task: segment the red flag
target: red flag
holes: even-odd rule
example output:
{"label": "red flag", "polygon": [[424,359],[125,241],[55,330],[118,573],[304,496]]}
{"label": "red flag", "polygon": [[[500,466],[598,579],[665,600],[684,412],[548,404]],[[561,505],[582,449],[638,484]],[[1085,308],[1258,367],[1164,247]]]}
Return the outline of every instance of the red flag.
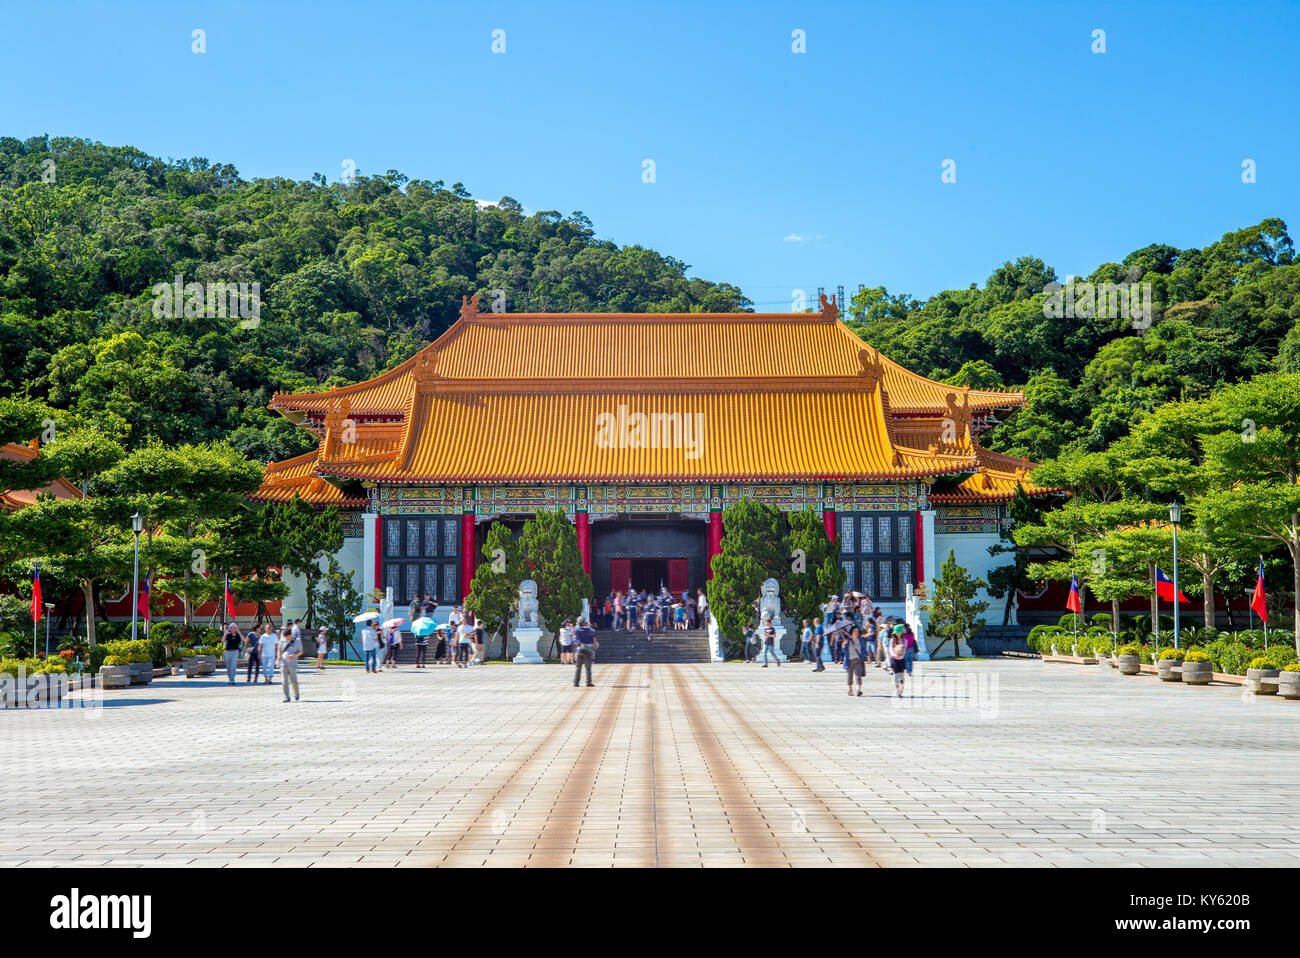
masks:
{"label": "red flag", "polygon": [[225,576],[225,600],[226,610],[230,621],[234,621],[236,616],[234,599],[230,588],[228,575]]}
{"label": "red flag", "polygon": [[[1157,566],[1155,570],[1156,590],[1158,598],[1170,602],[1174,601],[1175,591],[1173,581]],[[1176,599],[1181,602],[1191,602],[1179,589]]]}
{"label": "red flag", "polygon": [[150,618],[150,609],[149,604],[150,592],[151,570],[149,570],[146,575],[142,590],[138,597],[137,606],[137,610],[143,619],[148,622]]}
{"label": "red flag", "polygon": [[1257,582],[1251,600],[1250,607],[1266,624],[1268,620],[1262,561],[1262,557],[1260,557]]}
{"label": "red flag", "polygon": [[39,567],[37,563],[34,568],[31,611],[34,625],[39,622],[43,612],[43,598],[39,575]]}
{"label": "red flag", "polygon": [[1072,575],[1070,590],[1066,605],[1067,609],[1077,614],[1082,614],[1082,606],[1076,577]]}

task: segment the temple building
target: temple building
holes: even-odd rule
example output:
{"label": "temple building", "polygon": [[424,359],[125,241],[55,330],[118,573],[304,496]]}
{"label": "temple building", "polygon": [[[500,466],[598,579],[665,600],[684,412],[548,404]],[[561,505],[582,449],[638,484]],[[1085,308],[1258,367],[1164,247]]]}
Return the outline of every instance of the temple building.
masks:
{"label": "temple building", "polygon": [[[841,546],[848,587],[870,594],[885,609],[901,609],[906,589],[930,582],[950,548],[973,575],[984,577],[994,563],[987,550],[1008,520],[1006,506],[1018,485],[1041,494],[1025,477],[1032,463],[983,450],[977,436],[1025,400],[1020,392],[958,388],[920,377],[885,358],[840,321],[833,299],[815,313],[557,314],[480,312],[474,296],[444,334],[405,363],[369,381],[320,393],[276,394],[270,407],[320,438],[316,450],[269,466],[257,499],[338,506],[347,538],[339,559],[362,591],[389,589],[398,608],[427,591],[440,603],[459,602],[468,590],[491,521],[519,526],[538,510],[560,508],[573,520],[583,559],[599,596],[628,586],[680,590],[704,586],[722,537],[724,510],[739,499],[756,498],[786,510],[816,509]],[[285,601],[286,615],[304,606],[300,592]]]}

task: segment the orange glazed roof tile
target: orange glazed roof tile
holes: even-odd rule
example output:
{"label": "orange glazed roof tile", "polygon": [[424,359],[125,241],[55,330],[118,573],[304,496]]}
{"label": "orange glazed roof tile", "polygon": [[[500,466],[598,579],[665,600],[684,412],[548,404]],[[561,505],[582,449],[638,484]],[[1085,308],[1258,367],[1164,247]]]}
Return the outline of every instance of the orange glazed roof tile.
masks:
{"label": "orange glazed roof tile", "polygon": [[[353,415],[400,413],[417,374],[448,381],[500,380],[538,386],[566,380],[625,381],[628,386],[652,377],[672,381],[729,380],[794,380],[856,377],[861,372],[861,350],[877,353],[839,321],[832,310],[820,313],[550,314],[526,313],[477,313],[467,306],[460,320],[434,342],[401,365],[369,381],[320,393],[274,394],[270,407],[287,414],[323,413],[340,398],[348,401]],[[943,414],[949,395],[963,396],[963,389],[929,381],[880,356],[885,385],[895,414]],[[1011,391],[966,390],[971,410],[980,413],[1023,405],[1023,394]]]}
{"label": "orange glazed roof tile", "polygon": [[932,491],[929,498],[932,502],[943,503],[984,502],[1007,500],[1014,498],[1017,486],[1022,487],[1027,495],[1033,496],[1049,494],[1058,490],[1033,484],[1027,476],[1035,464],[1030,461],[979,448],[976,453],[981,465],[976,472],[962,481],[954,489]]}
{"label": "orange glazed roof tile", "polygon": [[[50,494],[60,499],[80,499],[83,495],[74,484],[59,476],[54,482],[35,490],[0,490],[0,511],[14,511],[34,504],[39,495]],[[14,443],[0,445],[0,457],[21,462],[29,462],[37,457],[39,451],[30,446]]]}
{"label": "orange glazed roof tile", "polygon": [[362,506],[368,504],[365,497],[348,497],[337,487],[317,475],[316,468],[319,450],[314,450],[297,457],[267,465],[261,487],[251,498],[255,500],[274,502],[289,502],[295,494],[311,505]]}

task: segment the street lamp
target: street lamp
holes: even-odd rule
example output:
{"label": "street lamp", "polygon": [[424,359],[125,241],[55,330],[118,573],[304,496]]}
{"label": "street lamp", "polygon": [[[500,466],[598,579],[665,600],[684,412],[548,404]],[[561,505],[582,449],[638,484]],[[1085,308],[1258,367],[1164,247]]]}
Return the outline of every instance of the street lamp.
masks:
{"label": "street lamp", "polygon": [[1178,648],[1179,630],[1179,602],[1177,532],[1181,517],[1181,505],[1176,501],[1169,505],[1168,509],[1173,531],[1173,585],[1174,625],[1173,629],[1174,637],[1174,648]]}
{"label": "street lamp", "polygon": [[132,628],[131,635],[132,641],[137,640],[138,589],[139,545],[139,537],[143,529],[143,519],[138,510],[131,518],[132,529],[134,534],[134,565],[132,595]]}

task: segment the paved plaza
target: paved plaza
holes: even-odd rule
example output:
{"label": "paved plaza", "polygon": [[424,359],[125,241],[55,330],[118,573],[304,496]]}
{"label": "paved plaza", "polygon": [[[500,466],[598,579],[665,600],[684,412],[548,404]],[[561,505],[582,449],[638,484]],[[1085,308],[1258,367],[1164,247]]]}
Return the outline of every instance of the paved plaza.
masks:
{"label": "paved plaza", "polygon": [[848,698],[838,668],[814,676],[806,666],[597,664],[595,689],[573,688],[569,667],[493,665],[469,670],[439,668],[370,675],[350,666],[302,672],[303,702],[283,705],[280,686],[227,686],[224,677],[158,679],[149,687],[107,693],[102,710],[0,712],[0,865],[397,866],[1032,866],[1293,865],[1300,862],[1299,702],[1244,700],[1237,688],[1165,686],[1151,676],[1121,677],[1110,669],[1011,660],[928,664],[918,697],[897,702],[884,672],[868,673],[864,698]]}

